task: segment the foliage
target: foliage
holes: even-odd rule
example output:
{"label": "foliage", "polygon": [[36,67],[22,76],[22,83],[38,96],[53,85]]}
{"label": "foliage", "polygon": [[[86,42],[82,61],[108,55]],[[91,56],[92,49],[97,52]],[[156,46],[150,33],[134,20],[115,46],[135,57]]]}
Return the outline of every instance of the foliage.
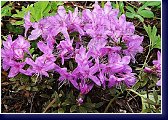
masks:
{"label": "foliage", "polygon": [[126,6],[126,9],[129,11],[126,12],[126,16],[129,18],[134,18],[134,17],[138,18],[141,22],[144,22],[144,18],[154,18],[154,14],[149,7],[155,7],[160,5],[161,4],[160,1],[146,1],[148,2],[143,2],[143,5],[141,7],[137,8],[136,7],[137,11],[135,11],[135,9],[131,6]]}
{"label": "foliage", "polygon": [[150,25],[147,26],[144,26],[144,28],[146,31],[149,37],[151,45],[150,48],[151,46],[151,51],[154,47],[155,48],[161,49],[161,40],[160,35],[155,35],[157,34],[157,30],[156,26],[152,26],[154,27],[152,29]]}
{"label": "foliage", "polygon": [[12,4],[11,4],[4,6],[3,6],[6,2],[5,1],[1,1],[1,18],[4,16],[11,16],[12,15],[11,12],[12,8]]}
{"label": "foliage", "polygon": [[[62,91],[56,92],[52,95],[52,98],[54,100],[45,104],[48,105],[45,108],[44,112],[47,112],[52,111],[58,113],[78,113],[76,112],[85,113],[97,113],[99,112],[95,109],[97,109],[103,105],[103,102],[96,103],[92,103],[91,99],[88,96],[86,102],[82,104],[79,104],[77,101],[78,98],[75,97],[73,91],[67,92],[65,94],[65,92],[61,90]],[[51,102],[52,102],[52,106],[51,103]]]}

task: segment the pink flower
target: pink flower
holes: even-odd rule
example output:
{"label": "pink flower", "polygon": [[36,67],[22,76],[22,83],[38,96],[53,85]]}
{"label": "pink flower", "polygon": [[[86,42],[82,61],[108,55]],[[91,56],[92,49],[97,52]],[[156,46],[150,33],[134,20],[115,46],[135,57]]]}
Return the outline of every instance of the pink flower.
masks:
{"label": "pink flower", "polygon": [[22,62],[16,62],[14,61],[10,63],[11,68],[10,69],[8,77],[15,77],[20,71],[22,74],[22,68],[24,67],[25,63],[24,62],[20,63]]}
{"label": "pink flower", "polygon": [[30,67],[26,70],[23,72],[28,75],[37,74],[38,76],[41,75],[42,76],[43,75],[49,77],[48,73],[47,72],[51,70],[55,70],[54,69],[56,66],[54,62],[52,61],[46,61],[48,62],[44,61],[47,59],[43,56],[39,56],[41,57],[36,58],[35,62],[31,59],[30,58],[26,58],[25,62],[29,65],[32,67]]}
{"label": "pink flower", "polygon": [[24,36],[26,37],[27,32],[28,30],[32,25],[31,21],[30,20],[30,12],[28,12],[24,17],[24,22],[25,32]]}

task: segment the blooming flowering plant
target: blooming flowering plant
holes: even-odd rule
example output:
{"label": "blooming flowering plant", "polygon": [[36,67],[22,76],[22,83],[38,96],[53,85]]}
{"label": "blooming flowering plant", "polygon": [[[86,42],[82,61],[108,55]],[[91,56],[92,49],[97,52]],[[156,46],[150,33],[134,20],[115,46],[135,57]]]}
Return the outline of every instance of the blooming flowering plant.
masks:
{"label": "blooming flowering plant", "polygon": [[[8,78],[16,77],[19,74],[23,74],[27,76],[35,76],[40,80],[47,78],[56,74],[60,75],[55,80],[59,82],[59,85],[57,89],[61,89],[62,85],[68,84],[79,91],[79,97],[77,100],[78,105],[84,103],[84,96],[90,92],[95,87],[105,89],[109,89],[117,87],[121,87],[124,83],[128,89],[135,85],[137,81],[136,73],[133,70],[131,64],[135,64],[136,60],[135,57],[137,53],[142,53],[143,49],[142,44],[144,37],[136,34],[135,31],[135,27],[133,23],[126,20],[125,14],[119,15],[119,9],[113,9],[110,2],[106,2],[103,8],[99,6],[98,2],[95,2],[93,10],[85,9],[80,12],[77,6],[74,10],[74,12],[70,11],[66,12],[64,6],[59,6],[56,15],[46,17],[41,19],[37,22],[31,22],[30,18],[31,12],[27,12],[24,17],[24,25],[25,31],[24,36],[20,35],[14,40],[12,40],[12,35],[8,35],[7,40],[3,42],[3,47],[1,51],[2,57],[2,66],[5,71],[9,70]],[[156,71],[161,78],[161,71],[160,54],[158,51],[158,60],[153,61],[154,67],[153,69],[145,67],[146,72]],[[31,52],[34,42],[38,48],[34,48],[39,52]],[[160,81],[156,84],[160,85]]]}
{"label": "blooming flowering plant", "polygon": [[[3,65],[3,69],[6,70],[10,69],[8,77],[12,77],[16,76],[19,72],[23,74],[32,76],[33,74],[37,74],[37,76],[43,76],[49,77],[48,72],[50,71],[54,72],[58,72],[60,75],[59,81],[62,82],[66,80],[70,82],[73,86],[79,90],[81,94],[87,94],[91,90],[94,85],[101,86],[105,88],[107,83],[109,88],[124,82],[128,87],[134,85],[136,81],[134,74],[130,66],[129,67],[130,60],[134,61],[136,53],[142,52],[142,48],[141,44],[143,39],[143,37],[134,34],[135,29],[133,24],[131,22],[127,22],[124,14],[118,18],[119,11],[116,9],[112,9],[110,2],[106,2],[103,10],[97,3],[95,3],[93,11],[86,9],[82,11],[82,15],[79,15],[78,9],[77,7],[73,13],[71,11],[67,14],[63,6],[58,6],[58,12],[56,15],[42,19],[38,22],[30,23],[30,11],[25,16],[25,21],[24,25],[25,29],[25,36],[19,36],[16,40],[12,41],[11,35],[8,36],[7,41],[3,43],[4,47],[2,51]],[[41,35],[42,39],[37,43],[37,46],[42,53],[44,54],[35,58],[35,63],[32,59],[32,55],[29,52],[31,40],[37,40]],[[72,59],[77,63],[77,67],[73,70],[68,70],[66,66],[62,67],[55,63],[56,59],[61,59],[61,65],[64,65],[64,61]],[[83,43],[82,36],[88,36],[92,38],[86,45],[86,49]],[[76,32],[79,34],[76,42],[73,38],[70,37],[72,32]],[[34,28],[31,32],[26,41],[27,32],[31,26]],[[63,40],[59,41],[59,44],[54,38],[56,37],[63,37]],[[30,66],[26,69],[23,68],[26,64]],[[127,47],[123,49],[121,43],[122,43]]]}

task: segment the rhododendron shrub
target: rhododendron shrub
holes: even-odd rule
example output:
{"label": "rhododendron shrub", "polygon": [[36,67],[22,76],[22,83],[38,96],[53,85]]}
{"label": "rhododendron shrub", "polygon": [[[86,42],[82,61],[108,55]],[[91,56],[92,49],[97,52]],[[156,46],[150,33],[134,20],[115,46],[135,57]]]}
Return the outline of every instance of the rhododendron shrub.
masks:
{"label": "rhododendron shrub", "polygon": [[[9,70],[9,74],[8,77],[14,77],[19,73],[31,76],[35,75],[40,78],[45,77],[49,77],[50,74],[58,73],[60,76],[56,79],[62,84],[66,82],[72,85],[79,90],[81,95],[87,94],[94,86],[98,86],[104,88],[104,89],[109,88],[116,86],[120,86],[120,84],[126,84],[127,87],[130,87],[134,85],[136,81],[135,73],[133,73],[130,63],[135,63],[135,55],[138,53],[142,53],[143,49],[141,45],[144,36],[135,35],[135,28],[132,22],[127,22],[125,14],[119,15],[119,9],[112,9],[111,3],[107,2],[103,8],[100,7],[96,1],[93,10],[86,9],[81,12],[79,12],[78,8],[75,8],[74,12],[69,11],[68,14],[63,6],[59,6],[57,12],[54,16],[51,16],[44,18],[37,22],[31,22],[30,17],[31,13],[29,12],[25,15],[24,20],[25,33],[24,36],[19,35],[17,39],[13,40],[10,34],[7,39],[7,40],[3,42],[2,55],[2,65],[4,70]],[[29,52],[32,47],[32,41],[36,41],[39,52],[38,56],[34,57],[34,54]],[[71,61],[72,64],[76,64],[76,66],[71,69],[64,63]],[[157,66],[158,64],[155,60],[154,64]]]}

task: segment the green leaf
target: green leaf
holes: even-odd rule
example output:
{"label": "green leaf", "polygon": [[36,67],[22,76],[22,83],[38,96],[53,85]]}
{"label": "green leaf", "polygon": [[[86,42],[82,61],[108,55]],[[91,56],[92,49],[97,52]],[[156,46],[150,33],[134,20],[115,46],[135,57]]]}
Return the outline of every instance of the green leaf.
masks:
{"label": "green leaf", "polygon": [[[148,107],[148,103],[151,104],[151,107],[157,104],[153,101],[155,101],[153,94],[154,93],[150,93],[148,94],[149,98],[147,98],[147,94],[141,95],[142,105],[142,111],[140,112],[146,112],[146,110]],[[161,97],[159,94],[158,97],[158,103],[161,99]]]}
{"label": "green leaf", "polygon": [[[21,77],[25,75],[19,74],[14,77],[9,79],[11,81],[23,80],[20,78],[23,78]],[[27,77],[26,74],[25,76]]]}
{"label": "green leaf", "polygon": [[80,106],[79,108],[79,112],[82,113],[87,113],[87,111],[84,107]]}
{"label": "green leaf", "polygon": [[95,104],[93,103],[85,103],[83,106],[86,108],[91,109],[95,107]]}
{"label": "green leaf", "polygon": [[44,11],[43,12],[43,16],[45,17],[50,16],[49,10],[50,12],[51,8],[50,4],[49,3],[48,5]]}
{"label": "green leaf", "polygon": [[88,97],[87,96],[87,101],[88,103],[92,103],[90,98]]}
{"label": "green leaf", "polygon": [[158,38],[154,46],[152,47],[155,48],[161,49],[161,39],[159,34],[158,37],[156,38]]}
{"label": "green leaf", "polygon": [[23,19],[22,21],[17,21],[12,23],[12,25],[23,25],[24,23]]}
{"label": "green leaf", "polygon": [[152,108],[143,107],[146,109],[143,109],[142,113],[151,113],[152,109]]}
{"label": "green leaf", "polygon": [[49,3],[49,1],[39,1],[35,3],[34,6],[35,10],[37,10],[41,12],[43,12],[47,7]]}
{"label": "green leaf", "polygon": [[1,1],[1,7],[7,2],[9,1]]}
{"label": "green leaf", "polygon": [[150,45],[151,49],[156,48],[161,49],[161,39],[159,34],[157,37],[156,33],[157,35],[157,29],[154,25],[152,29],[150,25],[148,25],[148,27],[144,25],[144,29],[145,29],[149,37],[151,45],[151,47]]}
{"label": "green leaf", "polygon": [[34,47],[34,49],[37,48],[37,41],[32,41],[31,45],[33,49]]}
{"label": "green leaf", "polygon": [[158,101],[158,94],[155,89],[153,92],[153,94],[156,104]]}
{"label": "green leaf", "polygon": [[17,10],[16,9],[17,14],[13,14],[12,17],[23,18],[24,18],[25,14],[32,9],[33,5],[33,4],[29,5],[25,8],[23,5],[21,11]]}
{"label": "green leaf", "polygon": [[155,102],[152,100],[148,98],[145,99],[147,100],[143,102],[148,103],[152,105],[155,105]]}
{"label": "green leaf", "polygon": [[32,48],[29,50],[30,54],[31,54],[35,51],[34,48]]}
{"label": "green leaf", "polygon": [[155,37],[157,33],[157,29],[154,25],[153,28],[151,35],[152,33],[152,37]]}
{"label": "green leaf", "polygon": [[130,6],[126,6],[126,9],[130,11],[132,13],[136,14],[135,10],[133,10],[135,9]]}
{"label": "green leaf", "polygon": [[116,2],[116,9],[119,9],[119,5],[117,1]]}
{"label": "green leaf", "polygon": [[23,32],[23,27],[22,29],[19,25],[18,27],[11,25],[13,24],[7,23],[9,24],[6,24],[7,29],[11,32],[15,33],[16,34],[22,34]]}
{"label": "green leaf", "polygon": [[56,11],[57,9],[57,2],[55,1],[51,1],[51,3],[50,3],[52,11]]}
{"label": "green leaf", "polygon": [[130,12],[126,12],[126,17],[130,18],[134,18],[136,16],[134,14]]}
{"label": "green leaf", "polygon": [[11,7],[7,5],[8,6],[3,6],[5,7],[1,8],[1,18],[4,16],[11,16],[11,12],[12,8]]}
{"label": "green leaf", "polygon": [[57,6],[60,6],[64,5],[64,2],[60,1],[57,1]]}
{"label": "green leaf", "polygon": [[116,5],[114,1],[110,2],[112,3],[112,8],[116,8]]}
{"label": "green leaf", "polygon": [[11,81],[16,81],[17,80],[14,76],[13,78],[8,79]]}
{"label": "green leaf", "polygon": [[63,106],[66,106],[71,104],[71,101],[67,99],[66,98],[65,102],[62,103]]}
{"label": "green leaf", "polygon": [[50,3],[52,11],[55,11],[56,13],[58,6],[65,4],[61,1],[53,1]]}
{"label": "green leaf", "polygon": [[138,11],[138,14],[144,17],[145,18],[153,18],[154,16],[153,12],[149,10],[140,10],[142,11]]}
{"label": "green leaf", "polygon": [[72,112],[76,111],[77,105],[73,105],[70,109],[70,113],[74,113]]}
{"label": "green leaf", "polygon": [[138,15],[133,15],[140,20],[142,22],[144,22],[144,18],[142,16]]}
{"label": "green leaf", "polygon": [[66,12],[70,11],[74,12],[74,8],[73,8],[70,6],[64,6],[66,10]]}
{"label": "green leaf", "polygon": [[28,83],[29,81],[29,76],[23,75],[25,74],[19,74],[21,75],[20,78],[20,82],[23,83]]}
{"label": "green leaf", "polygon": [[31,12],[32,12],[33,19],[34,17],[36,21],[38,21],[42,18],[43,18],[44,15],[45,17],[49,15],[48,12],[50,11],[51,7],[49,3],[49,1],[41,1],[34,3],[34,10],[33,8]]}
{"label": "green leaf", "polygon": [[106,1],[101,1],[101,7],[104,8],[105,2]]}
{"label": "green leaf", "polygon": [[50,96],[46,94],[40,94],[40,97],[46,98],[50,98]]}
{"label": "green leaf", "polygon": [[158,6],[162,3],[159,1],[148,1],[143,5],[150,6]]}
{"label": "green leaf", "polygon": [[148,78],[147,74],[142,74],[142,80],[140,82],[142,87],[144,87],[147,83],[149,79]]}
{"label": "green leaf", "polygon": [[144,29],[145,29],[149,37],[151,37],[151,30],[152,32],[151,27],[149,24],[148,27],[145,25],[144,24]]}
{"label": "green leaf", "polygon": [[145,1],[140,1],[140,3],[145,4],[147,2]]}
{"label": "green leaf", "polygon": [[96,110],[91,111],[94,113],[100,113]]}
{"label": "green leaf", "polygon": [[133,87],[133,88],[135,91],[140,87],[141,83],[139,80]]}
{"label": "green leaf", "polygon": [[121,13],[125,13],[124,9],[124,5],[123,1],[120,1],[119,4],[119,8],[121,12]]}
{"label": "green leaf", "polygon": [[53,88],[49,85],[47,85],[45,86],[49,89],[51,89]]}
{"label": "green leaf", "polygon": [[63,108],[59,108],[58,111],[58,113],[64,113],[64,109]]}
{"label": "green leaf", "polygon": [[100,102],[96,104],[95,107],[96,108],[100,108],[104,103],[105,102]]}
{"label": "green leaf", "polygon": [[38,91],[39,90],[37,86],[34,87],[33,86],[31,90],[34,91]]}
{"label": "green leaf", "polygon": [[35,75],[31,77],[32,82],[36,83],[38,79],[37,76],[35,76]]}
{"label": "green leaf", "polygon": [[21,85],[18,89],[18,92],[20,90],[24,90],[25,88],[24,84],[22,87]]}
{"label": "green leaf", "polygon": [[26,86],[26,88],[25,89],[29,91],[31,90],[31,87],[30,86]]}

